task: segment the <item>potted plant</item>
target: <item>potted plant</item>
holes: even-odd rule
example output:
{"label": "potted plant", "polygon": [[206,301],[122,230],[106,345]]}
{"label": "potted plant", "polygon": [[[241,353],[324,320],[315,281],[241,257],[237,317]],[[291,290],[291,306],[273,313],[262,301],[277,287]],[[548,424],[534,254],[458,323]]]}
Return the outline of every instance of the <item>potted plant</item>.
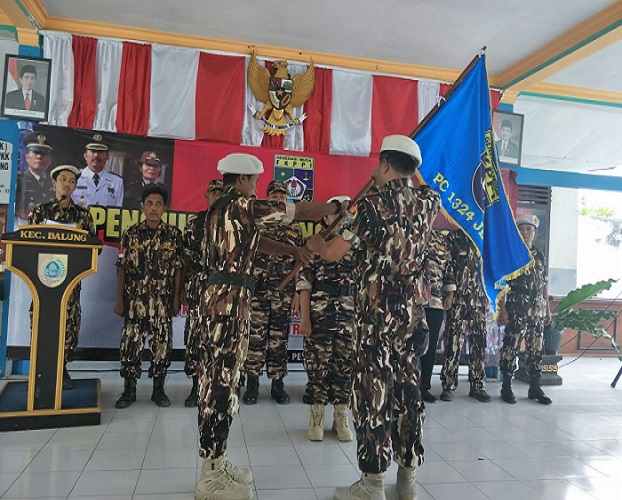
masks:
{"label": "potted plant", "polygon": [[563,298],[551,315],[551,322],[548,329],[549,335],[553,335],[566,329],[570,329],[589,333],[596,339],[603,337],[609,340],[616,351],[621,362],[622,356],[620,352],[620,348],[611,335],[602,327],[601,322],[612,319],[618,313],[614,310],[575,309],[580,305],[605,290],[609,289],[618,280],[610,279],[586,285],[571,291]]}

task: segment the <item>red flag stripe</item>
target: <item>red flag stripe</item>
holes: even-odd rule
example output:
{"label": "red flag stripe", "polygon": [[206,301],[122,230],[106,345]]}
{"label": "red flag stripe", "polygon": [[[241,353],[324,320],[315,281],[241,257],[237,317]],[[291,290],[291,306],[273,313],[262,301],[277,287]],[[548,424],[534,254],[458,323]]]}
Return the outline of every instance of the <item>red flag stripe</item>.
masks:
{"label": "red flag stripe", "polygon": [[118,96],[118,107],[116,121],[117,132],[128,134],[146,136],[148,131],[150,100],[151,70],[151,45],[128,42],[123,42],[123,51]]}
{"label": "red flag stripe", "polygon": [[77,36],[72,36],[72,48],[74,56],[74,100],[72,109],[68,119],[68,126],[73,128],[92,129],[96,108],[96,74],[95,70],[97,47],[97,39],[93,38]]}

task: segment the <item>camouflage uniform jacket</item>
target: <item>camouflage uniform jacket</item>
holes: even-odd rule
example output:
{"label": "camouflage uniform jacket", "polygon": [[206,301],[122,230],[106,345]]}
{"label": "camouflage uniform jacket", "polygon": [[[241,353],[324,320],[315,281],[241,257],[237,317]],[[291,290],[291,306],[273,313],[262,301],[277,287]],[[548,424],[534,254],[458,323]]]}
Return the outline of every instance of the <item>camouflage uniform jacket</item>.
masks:
{"label": "camouflage uniform jacket", "polygon": [[125,318],[130,319],[139,319],[150,317],[170,318],[173,314],[173,303],[175,287],[175,274],[182,265],[182,234],[178,228],[162,222],[158,226],[155,231],[149,229],[145,220],[127,228],[121,239],[117,266],[125,270],[125,279],[124,302],[126,306]]}
{"label": "camouflage uniform jacket", "polygon": [[[280,282],[294,266],[295,260],[292,256],[286,255],[269,255],[258,251],[254,260],[254,276],[258,281],[258,287],[262,288],[266,287],[277,288]],[[299,224],[295,223],[290,225],[279,224],[268,226],[260,230],[260,235],[275,241],[296,246],[302,246],[303,242],[302,231]]]}
{"label": "camouflage uniform jacket", "polygon": [[[211,211],[206,222],[206,233],[202,241],[203,255],[207,255],[207,273],[229,273],[249,277],[253,276],[253,265],[258,246],[261,229],[270,224],[290,224],[295,214],[295,205],[291,203],[280,203],[243,197],[233,186],[225,186],[221,200],[233,196],[233,200],[228,202],[222,209]],[[200,309],[202,316],[235,316],[246,320],[250,318],[250,306],[251,292],[247,287],[225,284],[211,284],[202,291]]]}
{"label": "camouflage uniform jacket", "polygon": [[545,309],[545,298],[543,292],[548,279],[544,254],[538,249],[532,246],[531,253],[534,260],[534,266],[523,274],[512,280],[508,280],[507,283],[510,287],[510,292],[507,296],[506,302],[511,308],[511,303],[521,296],[528,298],[529,302],[535,306],[538,314],[543,314]]}
{"label": "camouflage uniform jacket", "polygon": [[[318,284],[339,287],[344,291],[348,289],[352,290],[359,285],[357,262],[354,259],[354,251],[348,251],[343,258],[334,262],[327,262],[316,255],[309,264],[302,268],[296,285],[297,291],[306,290],[311,292],[313,299],[327,299],[329,302],[329,308],[323,312],[329,314],[336,312],[333,296],[327,291],[315,289]],[[349,295],[354,295],[354,293],[341,293],[340,296]]]}
{"label": "camouflage uniform jacket", "polygon": [[199,212],[196,216],[192,216],[188,218],[183,234],[182,246],[185,256],[190,259],[190,264],[186,274],[184,286],[186,291],[186,295],[189,306],[198,305],[199,297],[199,290],[201,283],[205,284],[207,280],[207,273],[204,266],[206,261],[205,257],[201,255],[202,247],[201,242],[204,229],[198,227],[199,220],[205,220],[204,212]]}
{"label": "camouflage uniform jacket", "polygon": [[[63,209],[57,201],[52,201],[35,206],[28,218],[29,224],[43,224],[47,221],[51,221],[66,224],[75,224],[76,228],[88,231],[91,236],[95,236],[96,233],[91,215],[89,211],[77,205],[71,201],[67,208]],[[76,290],[81,290],[81,283],[76,284]]]}
{"label": "camouflage uniform jacket", "polygon": [[447,235],[441,231],[433,230],[429,239],[426,260],[425,275],[430,289],[429,308],[436,309],[443,309],[443,304],[444,292],[455,291],[456,287],[455,280],[450,268],[451,256],[447,242]]}
{"label": "camouflage uniform jacket", "polygon": [[458,302],[463,303],[471,303],[475,300],[481,303],[487,299],[482,286],[479,267],[479,257],[476,247],[465,233],[461,230],[456,230],[450,232],[447,238],[448,245],[451,256],[451,263],[449,267],[449,272],[454,276],[456,285],[456,291],[454,303]]}
{"label": "camouflage uniform jacket", "polygon": [[360,318],[366,323],[384,319],[387,313],[408,322],[414,305],[426,302],[423,296],[422,273],[428,236],[441,204],[440,195],[428,186],[414,187],[411,179],[393,179],[379,189],[375,189],[358,203],[356,214],[341,235],[355,247],[355,257],[358,263],[361,284],[359,288],[357,309]]}
{"label": "camouflage uniform jacket", "polygon": [[75,224],[76,228],[87,231],[91,236],[95,236],[95,230],[92,218],[90,212],[86,209],[80,207],[71,201],[68,207],[64,210],[57,201],[53,201],[37,205],[29,216],[28,221],[31,224],[43,224],[47,221],[57,222],[63,224]]}

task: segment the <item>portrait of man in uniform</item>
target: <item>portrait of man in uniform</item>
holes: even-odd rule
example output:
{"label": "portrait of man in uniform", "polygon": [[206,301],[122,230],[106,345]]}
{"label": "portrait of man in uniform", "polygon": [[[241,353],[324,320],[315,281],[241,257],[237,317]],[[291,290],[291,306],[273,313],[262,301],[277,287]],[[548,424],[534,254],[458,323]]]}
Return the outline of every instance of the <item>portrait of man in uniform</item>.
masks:
{"label": "portrait of man in uniform", "polygon": [[2,115],[19,119],[47,120],[50,77],[50,59],[20,57],[13,55],[7,55],[5,61],[5,72],[2,105]]}

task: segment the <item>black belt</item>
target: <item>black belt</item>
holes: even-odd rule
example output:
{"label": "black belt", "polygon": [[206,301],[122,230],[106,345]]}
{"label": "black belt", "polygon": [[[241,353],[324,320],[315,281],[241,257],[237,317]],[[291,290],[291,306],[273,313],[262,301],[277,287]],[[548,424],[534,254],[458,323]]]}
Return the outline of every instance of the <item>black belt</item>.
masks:
{"label": "black belt", "polygon": [[329,293],[329,295],[336,297],[343,296],[353,296],[356,292],[356,285],[338,285],[326,283],[316,283],[314,286],[314,291],[317,291]]}
{"label": "black belt", "polygon": [[226,285],[241,286],[247,288],[253,293],[256,285],[256,280],[249,276],[239,274],[218,272],[216,273],[211,273],[208,278],[207,283],[209,285],[218,285],[222,284]]}
{"label": "black belt", "polygon": [[275,264],[268,262],[263,261],[255,262],[255,267],[266,271],[275,273],[280,274],[286,274],[290,272],[293,268],[293,264],[289,263],[290,264]]}

